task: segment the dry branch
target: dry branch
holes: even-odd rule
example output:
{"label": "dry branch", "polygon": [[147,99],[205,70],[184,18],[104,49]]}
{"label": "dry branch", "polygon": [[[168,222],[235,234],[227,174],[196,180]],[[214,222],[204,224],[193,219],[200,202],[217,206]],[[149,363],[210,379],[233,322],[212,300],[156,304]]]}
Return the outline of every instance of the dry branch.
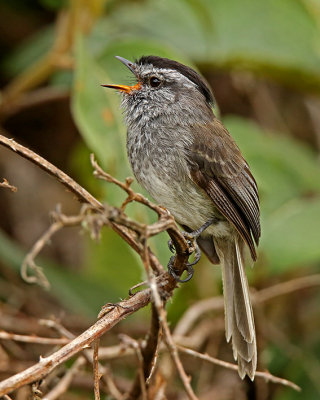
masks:
{"label": "dry branch", "polygon": [[[181,346],[177,346],[180,351],[190,355],[199,359],[207,361],[211,363],[238,372],[238,366],[235,364],[229,363],[210,356],[209,355],[200,353],[191,349],[186,348]],[[268,381],[284,385],[290,387],[295,390],[300,392],[301,388],[297,385],[290,381],[275,376],[267,372],[256,371],[255,376],[256,377],[262,378]]]}
{"label": "dry branch", "polygon": [[93,362],[94,382],[94,390],[95,400],[100,400],[100,381],[101,375],[99,371],[99,363],[98,359],[99,347],[99,343],[100,341],[98,337],[94,342],[93,345]]}
{"label": "dry branch", "polygon": [[48,357],[41,358],[39,362],[33,366],[1,382],[0,383],[0,396],[8,393],[24,385],[41,379],[50,373],[53,369],[84,349],[88,347],[91,343],[102,335],[127,316],[146,306],[150,302],[151,296],[150,288],[139,292],[132,297],[116,305],[107,313],[93,325],[79,336],[63,347]]}
{"label": "dry branch", "polygon": [[3,181],[4,182],[0,183],[0,187],[2,188],[6,188],[11,190],[13,192],[17,192],[17,187],[14,186],[9,184],[8,180],[4,178],[3,177]]}
{"label": "dry branch", "polygon": [[57,385],[49,392],[43,397],[42,396],[42,400],[53,400],[58,399],[61,395],[67,391],[74,377],[84,365],[85,365],[86,361],[83,357],[79,357],[73,364],[71,367],[59,381]]}
{"label": "dry branch", "polygon": [[51,338],[41,337],[30,335],[22,335],[0,331],[0,339],[3,340],[12,340],[20,342],[47,345],[64,345],[70,342],[70,340],[66,338]]}
{"label": "dry branch", "polygon": [[[62,171],[29,149],[20,145],[13,140],[0,135],[0,143],[18,154],[34,163],[55,177],[77,196],[80,201],[86,204],[77,216],[66,216],[58,209],[54,214],[54,221],[52,225],[35,244],[27,256],[23,265],[23,274],[29,281],[41,278],[45,282],[40,269],[36,266],[35,259],[48,241],[57,231],[66,226],[85,225],[89,228],[93,237],[98,237],[102,226],[109,226],[116,232],[138,253],[146,270],[149,287],[116,304],[107,304],[101,311],[97,322],[76,338],[57,323],[52,325],[64,338],[51,339],[3,333],[6,338],[36,343],[60,344],[71,341],[51,355],[41,359],[37,364],[9,378],[0,383],[0,396],[5,395],[22,386],[45,377],[55,368],[83,350],[83,357],[79,357],[73,366],[59,383],[45,398],[54,399],[67,390],[73,375],[87,361],[93,362],[95,398],[100,399],[99,388],[100,372],[106,385],[112,389],[117,399],[123,398],[113,383],[106,368],[100,368],[98,361],[98,341],[102,335],[127,316],[152,302],[153,311],[149,336],[144,346],[135,342],[130,344],[138,358],[139,370],[138,377],[139,391],[135,391],[137,384],[133,385],[130,398],[137,398],[142,391],[143,399],[147,398],[148,384],[156,359],[161,330],[163,331],[164,341],[176,367],[189,398],[193,400],[197,399],[180,359],[177,346],[169,329],[165,307],[166,302],[171,296],[177,285],[176,280],[166,272],[146,243],[149,238],[162,232],[167,231],[176,249],[174,267],[177,277],[183,273],[189,256],[193,249],[186,241],[170,213],[164,208],[154,204],[140,194],[134,192],[130,186],[133,181],[129,177],[124,184],[102,170],[91,155],[91,161],[95,171],[95,176],[121,187],[127,194],[127,198],[120,208],[104,205]],[[125,213],[126,205],[133,201],[140,203],[157,213],[159,220],[149,225],[143,224],[129,218]],[[236,365],[230,364],[196,352],[180,347],[179,350],[230,369],[237,369]],[[295,384],[260,371],[257,376],[298,389]],[[175,334],[185,333],[195,319],[194,311],[177,328]],[[209,303],[203,303],[201,313],[213,308],[212,299]],[[94,342],[95,344],[93,355],[95,360],[89,358],[90,352],[85,349]],[[214,300],[214,308],[220,309],[223,303],[221,297]],[[26,272],[29,265],[35,272],[36,276],[29,277]],[[268,291],[261,297],[266,299],[278,294]],[[287,287],[280,293],[286,293],[293,288]],[[112,354],[119,354],[122,350],[118,348]],[[311,285],[309,281],[302,283],[306,286]],[[199,315],[199,304],[196,314]],[[275,293],[279,293],[278,287]]]}

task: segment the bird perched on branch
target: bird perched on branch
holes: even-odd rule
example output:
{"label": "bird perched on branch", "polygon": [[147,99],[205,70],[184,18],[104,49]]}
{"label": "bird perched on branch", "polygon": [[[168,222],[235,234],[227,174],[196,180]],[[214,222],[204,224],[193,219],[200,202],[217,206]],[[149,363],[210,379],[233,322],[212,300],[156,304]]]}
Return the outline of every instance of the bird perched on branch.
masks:
{"label": "bird perched on branch", "polygon": [[[121,91],[127,129],[127,152],[136,179],[154,198],[157,202],[166,207],[187,232],[186,238],[195,239],[210,261],[215,264],[220,263],[222,270],[225,310],[226,338],[228,342],[232,339],[234,358],[238,361],[240,378],[244,378],[246,374],[253,380],[256,371],[257,357],[255,327],[244,263],[244,249],[249,248],[252,260],[256,260],[256,248],[260,235],[260,221],[259,200],[257,186],[248,166],[239,149],[227,130],[216,117],[212,109],[213,95],[206,81],[195,71],[189,67],[172,60],[155,56],[145,56],[133,63],[121,57],[117,57],[134,75],[137,81],[136,85],[102,85]],[[192,268],[190,263],[189,272],[191,277]],[[171,266],[170,272],[175,276]]]}

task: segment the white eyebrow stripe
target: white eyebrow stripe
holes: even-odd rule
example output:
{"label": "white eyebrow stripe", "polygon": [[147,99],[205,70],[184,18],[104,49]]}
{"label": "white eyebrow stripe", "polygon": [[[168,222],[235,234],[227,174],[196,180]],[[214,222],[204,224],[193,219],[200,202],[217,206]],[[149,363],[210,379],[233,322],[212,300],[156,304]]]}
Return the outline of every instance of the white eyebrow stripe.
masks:
{"label": "white eyebrow stripe", "polygon": [[138,74],[140,71],[145,75],[153,74],[157,75],[161,75],[165,77],[168,74],[170,74],[170,78],[173,80],[183,79],[192,85],[192,86],[197,87],[197,85],[186,76],[180,72],[174,69],[168,68],[161,68],[153,67],[153,65],[152,64],[148,64],[149,68],[145,65],[141,66],[137,65]]}

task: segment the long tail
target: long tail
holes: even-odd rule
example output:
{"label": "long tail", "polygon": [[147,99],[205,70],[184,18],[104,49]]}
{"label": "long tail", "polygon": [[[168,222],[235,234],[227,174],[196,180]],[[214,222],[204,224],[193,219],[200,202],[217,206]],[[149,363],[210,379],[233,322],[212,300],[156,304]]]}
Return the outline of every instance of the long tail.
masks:
{"label": "long tail", "polygon": [[233,356],[238,361],[239,371],[239,376],[243,379],[247,373],[252,381],[254,379],[257,363],[257,355],[255,329],[253,313],[249,293],[248,285],[244,265],[244,258],[243,253],[245,245],[241,238],[236,237],[234,241],[228,241],[221,239],[215,239],[216,248],[220,261],[222,270],[225,310],[226,339],[229,342],[232,337]]}

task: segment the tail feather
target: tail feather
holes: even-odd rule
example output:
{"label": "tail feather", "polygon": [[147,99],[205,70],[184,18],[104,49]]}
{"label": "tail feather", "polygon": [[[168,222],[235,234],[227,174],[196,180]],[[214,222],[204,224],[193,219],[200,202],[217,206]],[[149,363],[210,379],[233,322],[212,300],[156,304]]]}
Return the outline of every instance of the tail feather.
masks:
{"label": "tail feather", "polygon": [[253,313],[249,295],[249,290],[244,265],[243,257],[244,243],[241,238],[237,237],[234,241],[227,241],[219,238],[215,238],[215,244],[222,268],[223,285],[225,305],[225,314],[226,338],[228,343],[232,337],[232,344],[234,357],[238,362],[239,370],[239,374],[242,379],[247,375],[253,380],[255,374],[257,362],[257,356],[255,330]]}

